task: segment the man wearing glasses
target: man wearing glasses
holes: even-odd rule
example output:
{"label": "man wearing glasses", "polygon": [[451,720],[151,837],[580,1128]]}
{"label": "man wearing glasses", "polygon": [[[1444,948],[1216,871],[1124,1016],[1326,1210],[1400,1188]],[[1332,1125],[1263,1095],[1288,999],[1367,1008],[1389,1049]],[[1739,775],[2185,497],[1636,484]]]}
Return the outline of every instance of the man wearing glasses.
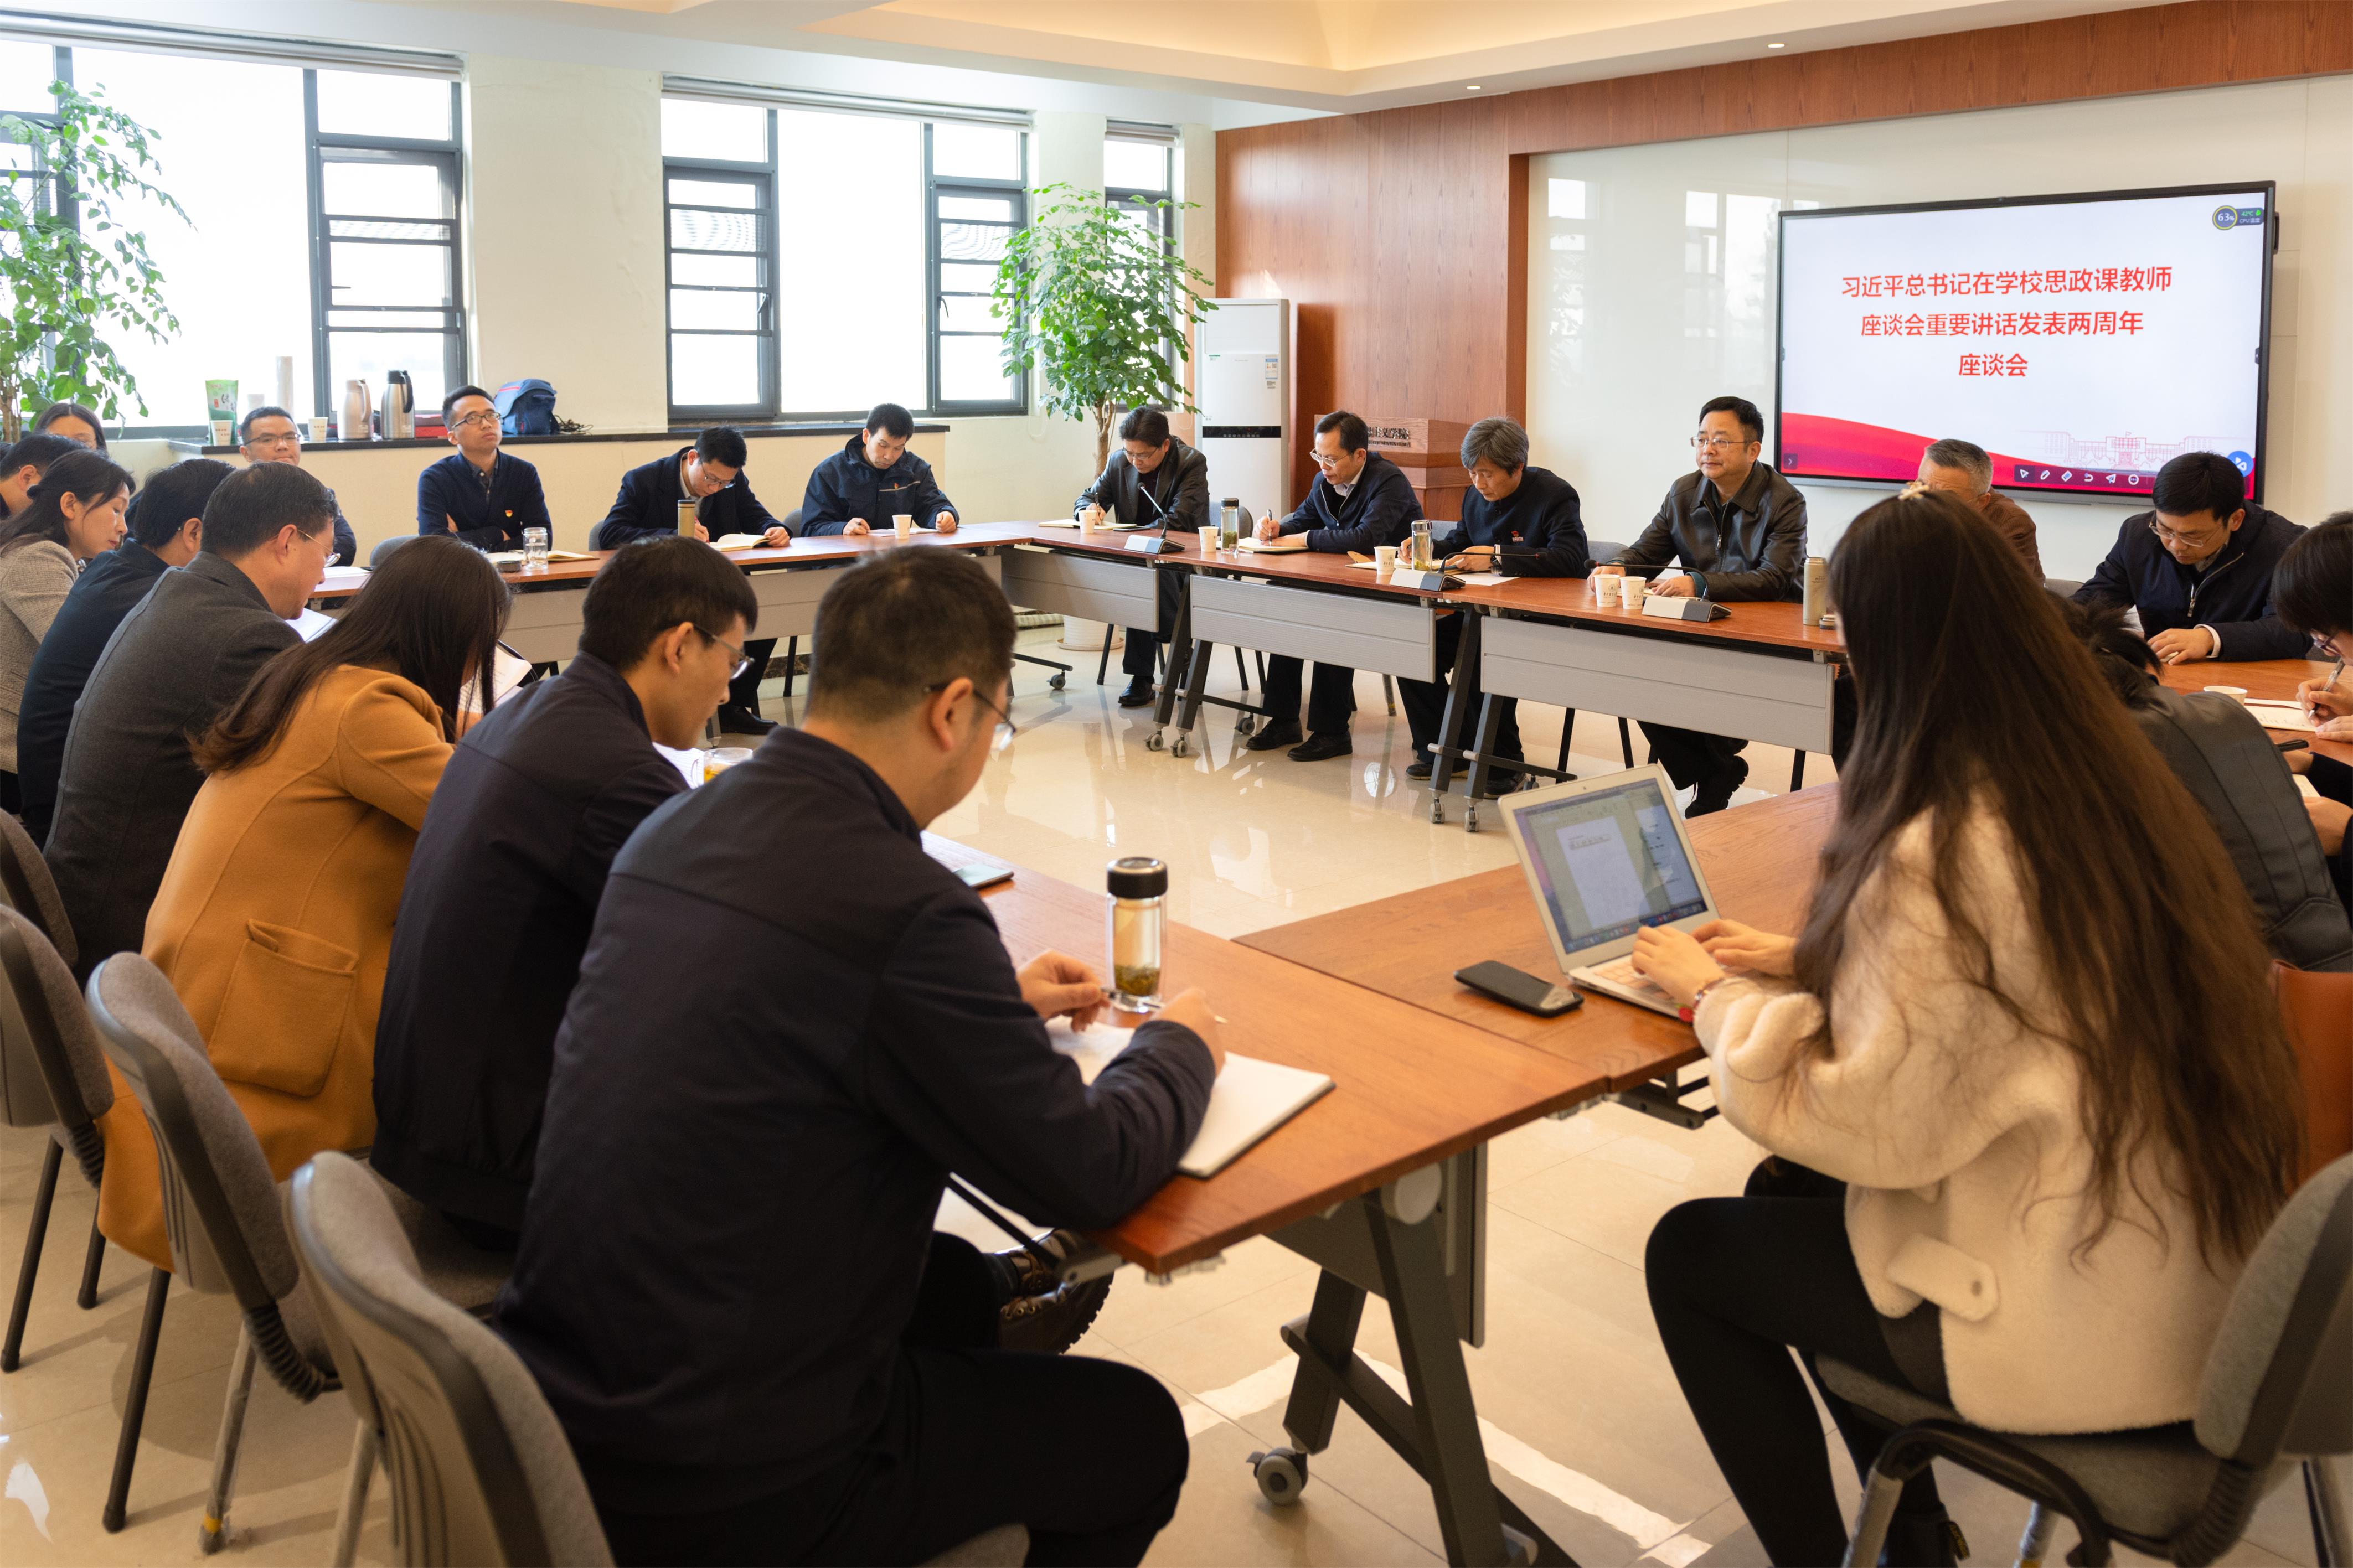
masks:
{"label": "man wearing glasses", "polygon": [[[1370,448],[1366,421],[1350,412],[1335,410],[1317,421],[1313,452],[1319,472],[1304,502],[1279,522],[1270,511],[1259,523],[1256,535],[1261,542],[1303,533],[1311,552],[1371,554],[1377,547],[1399,545],[1424,512],[1404,472]],[[1290,759],[1308,763],[1351,753],[1349,725],[1355,705],[1353,668],[1318,662],[1310,689],[1306,713],[1308,732],[1303,740],[1299,718],[1303,660],[1278,655],[1266,662],[1263,700],[1271,720],[1247,744],[1251,752],[1287,747]]]}
{"label": "man wearing glasses", "polygon": [[2137,611],[2144,637],[2167,664],[2207,659],[2257,660],[2306,657],[2307,638],[2282,623],[2269,604],[2273,574],[2282,557],[2304,531],[2280,515],[2244,500],[2243,475],[2229,458],[2211,452],[2189,452],[2166,462],[2152,485],[2153,510],[2128,517],[2105,560],[2074,596],[2080,601],[2123,605]]}
{"label": "man wearing glasses", "polygon": [[[1801,592],[1807,531],[1806,500],[1799,491],[1760,459],[1763,419],[1755,405],[1745,398],[1720,395],[1702,405],[1698,431],[1691,439],[1696,468],[1672,485],[1659,511],[1639,540],[1613,563],[1596,566],[1596,574],[1681,566],[1652,576],[1650,593],[1726,602],[1797,599]],[[1744,741],[1646,721],[1641,724],[1653,753],[1677,787],[1697,791],[1686,816],[1723,810],[1747,776]]]}
{"label": "man wearing glasses", "polygon": [[492,398],[480,387],[469,384],[451,391],[441,403],[448,437],[459,451],[429,466],[418,476],[417,528],[419,534],[447,532],[485,552],[522,549],[526,528],[552,529],[539,476],[532,464],[500,451],[501,426]]}
{"label": "man wearing glasses", "polygon": [[[301,467],[301,444],[295,420],[285,409],[269,405],[249,410],[239,424],[241,452],[248,463],[280,462]],[[332,488],[326,492],[333,515],[332,522],[335,553],[329,563],[330,566],[352,565],[356,557],[355,533],[340,510]]]}

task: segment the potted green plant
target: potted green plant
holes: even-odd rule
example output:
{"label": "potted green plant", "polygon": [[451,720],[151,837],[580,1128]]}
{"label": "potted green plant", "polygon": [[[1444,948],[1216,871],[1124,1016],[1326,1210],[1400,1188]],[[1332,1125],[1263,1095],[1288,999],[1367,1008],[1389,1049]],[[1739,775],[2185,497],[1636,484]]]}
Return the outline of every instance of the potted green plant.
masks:
{"label": "potted green plant", "polygon": [[1128,207],[1113,205],[1099,191],[1052,184],[1036,192],[1040,205],[1031,224],[1009,239],[993,284],[993,315],[1008,322],[1002,363],[1008,377],[1042,368],[1045,405],[1069,418],[1092,420],[1097,431],[1097,469],[1107,460],[1113,418],[1119,409],[1152,406],[1198,412],[1187,395],[1177,365],[1189,360],[1188,329],[1215,306],[1196,288],[1211,280],[1176,254],[1158,230],[1155,209],[1195,205],[1133,197]]}
{"label": "potted green plant", "polygon": [[62,400],[84,403],[109,418],[120,419],[125,403],[148,412],[134,378],[105,334],[136,331],[162,342],[179,328],[162,294],[163,273],[149,255],[143,235],[127,226],[117,205],[140,195],[187,221],[180,204],[146,176],[162,173],[147,130],[119,110],[61,81],[52,84],[55,112],[41,116],[0,115],[0,144],[14,143],[9,167],[0,171],[0,295],[5,295],[5,319],[0,319],[0,441],[19,439],[26,411]]}

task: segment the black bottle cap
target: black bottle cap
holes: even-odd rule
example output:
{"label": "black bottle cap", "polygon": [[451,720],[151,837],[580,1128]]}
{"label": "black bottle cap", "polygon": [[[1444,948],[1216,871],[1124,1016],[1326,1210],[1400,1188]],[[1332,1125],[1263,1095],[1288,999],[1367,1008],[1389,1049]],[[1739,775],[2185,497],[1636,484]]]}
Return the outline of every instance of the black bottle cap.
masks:
{"label": "black bottle cap", "polygon": [[1107,867],[1107,888],[1112,896],[1123,899],[1142,899],[1164,896],[1167,890],[1168,881],[1166,867],[1162,860],[1147,857],[1129,857],[1113,860]]}

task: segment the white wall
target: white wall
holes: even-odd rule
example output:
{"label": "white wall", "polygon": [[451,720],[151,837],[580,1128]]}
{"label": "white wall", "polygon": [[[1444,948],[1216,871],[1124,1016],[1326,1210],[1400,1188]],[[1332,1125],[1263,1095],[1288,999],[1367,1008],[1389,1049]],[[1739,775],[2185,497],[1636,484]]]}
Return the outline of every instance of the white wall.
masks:
{"label": "white wall", "polygon": [[558,389],[561,414],[599,429],[666,428],[665,268],[658,72],[474,54],[467,61],[465,94],[473,380],[488,387],[529,375],[547,380]]}
{"label": "white wall", "polygon": [[[1590,535],[1630,540],[1655,511],[1665,486],[1692,461],[1686,441],[1702,400],[1730,392],[1772,410],[1776,212],[1794,201],[1837,206],[2265,179],[2277,180],[2283,238],[2274,270],[2266,504],[2306,524],[2353,501],[2336,461],[2353,426],[2353,309],[2343,285],[2353,273],[2353,78],[2341,76],[1548,155],[1531,159],[1528,423],[1537,461],[1563,472],[1580,490]],[[2088,576],[2133,507],[2029,500],[2052,576]],[[1826,553],[1856,513],[1888,492],[1875,488],[1807,485],[1814,553]],[[1715,270],[1687,269],[1686,193],[1716,193],[1727,218]],[[1554,180],[1582,182],[1583,219],[1552,216]]]}

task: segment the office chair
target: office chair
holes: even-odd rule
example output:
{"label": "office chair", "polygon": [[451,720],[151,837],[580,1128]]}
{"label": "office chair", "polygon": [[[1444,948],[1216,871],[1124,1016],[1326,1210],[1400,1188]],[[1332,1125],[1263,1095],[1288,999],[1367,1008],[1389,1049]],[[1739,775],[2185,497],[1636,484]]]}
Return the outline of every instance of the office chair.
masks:
{"label": "office chair", "polygon": [[2353,1446],[2353,1156],[2338,1158],[2307,1181],[2284,1207],[2246,1264],[2207,1359],[2195,1421],[2140,1431],[2057,1436],[2003,1435],[1972,1426],[1947,1405],[1880,1381],[1827,1356],[1817,1361],[1823,1384],[1895,1430],[1872,1468],[1846,1563],[1875,1563],[1905,1482],[1936,1458],[1947,1459],[2030,1500],[2033,1507],[2020,1550],[2021,1563],[2042,1558],[2060,1515],[2072,1519],[2082,1540],[2069,1561],[2091,1568],[2108,1563],[2116,1542],[2191,1568],[2212,1563],[2240,1539],[2258,1503],[2300,1464],[2320,1563],[2353,1564],[2353,1523],[2336,1461]]}
{"label": "office chair", "polygon": [[[528,1369],[496,1333],[428,1289],[383,1187],[349,1156],[322,1152],[294,1174],[288,1203],[294,1242],[324,1314],[322,1326],[359,1418],[363,1446],[381,1448],[391,1481],[394,1541],[401,1562],[415,1568],[468,1565],[607,1565],[613,1561],[568,1440]],[[1029,1546],[1027,1530],[1014,1524],[993,1530],[932,1561],[986,1568],[1021,1563]],[[337,1568],[350,1563],[352,1541],[338,1541]]]}

